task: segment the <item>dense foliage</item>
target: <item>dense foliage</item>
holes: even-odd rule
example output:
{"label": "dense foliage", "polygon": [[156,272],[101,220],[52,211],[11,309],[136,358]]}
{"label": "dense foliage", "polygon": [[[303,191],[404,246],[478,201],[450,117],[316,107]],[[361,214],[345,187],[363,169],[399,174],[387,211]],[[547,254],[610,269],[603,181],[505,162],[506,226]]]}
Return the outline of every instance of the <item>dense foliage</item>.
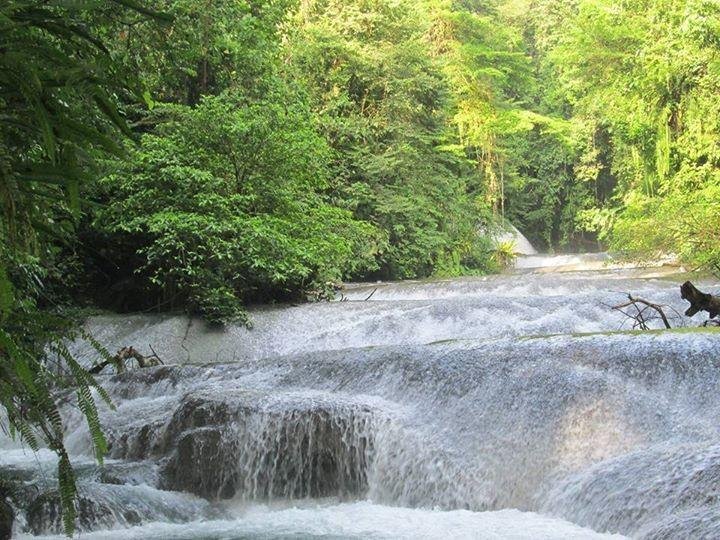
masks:
{"label": "dense foliage", "polygon": [[557,109],[591,137],[577,156],[574,166],[574,183],[594,182],[601,197],[577,214],[577,227],[596,230],[614,250],[642,257],[652,257],[660,253],[674,253],[698,265],[717,269],[720,262],[720,223],[717,218],[720,207],[718,156],[720,91],[720,7],[716,2],[701,0],[652,0],[628,3],[612,0],[569,0],[565,2],[540,1],[532,3],[530,22],[537,62],[544,80],[559,81],[550,87]]}
{"label": "dense foliage", "polygon": [[[170,308],[185,306],[210,320],[220,322],[240,317],[242,301],[266,297],[269,293],[290,295],[311,285],[341,280],[348,272],[373,268],[376,232],[369,224],[353,220],[350,212],[331,205],[322,193],[328,183],[326,142],[316,133],[306,110],[267,99],[250,104],[239,103],[237,96],[226,94],[205,97],[196,107],[174,106],[157,112],[166,118],[154,133],[144,135],[129,159],[100,183],[102,199],[110,202],[99,214],[93,224],[107,236],[105,248],[114,257],[142,256],[142,265],[133,270],[141,289],[159,296]],[[127,254],[118,249],[117,245],[128,246]],[[129,284],[122,294],[133,294]]]}
{"label": "dense foliage", "polygon": [[103,292],[94,299],[113,309],[185,308],[218,322],[241,318],[243,303],[291,298],[308,292],[321,297],[328,286],[342,279],[370,277],[405,278],[493,269],[491,246],[476,230],[492,218],[485,201],[483,178],[471,160],[442,148],[456,136],[447,128],[453,104],[450,80],[443,74],[444,61],[427,46],[430,26],[425,9],[410,2],[303,2],[297,5],[272,2],[215,2],[201,7],[195,2],[172,1],[155,6],[174,15],[174,24],[160,28],[146,22],[118,25],[121,39],[113,53],[123,68],[140,74],[152,108],[125,107],[141,140],[129,158],[106,163],[105,174],[87,195],[104,205],[91,211],[83,223],[77,254],[92,291],[113,290],[110,298]]}
{"label": "dense foliage", "polygon": [[[66,264],[59,256],[60,246],[68,241],[80,211],[81,184],[95,179],[97,157],[123,154],[118,140],[122,132],[130,133],[114,102],[118,93],[132,94],[133,86],[113,66],[107,48],[97,36],[97,29],[109,23],[110,10],[132,7],[132,2],[121,0],[105,4],[105,10],[54,5],[26,0],[11,0],[0,6],[0,202],[3,210],[0,225],[0,404],[3,410],[0,427],[35,450],[44,444],[58,455],[58,484],[66,532],[73,531],[75,486],[71,465],[63,441],[63,426],[58,405],[75,395],[75,402],[87,419],[97,459],[101,462],[107,447],[98,420],[92,389],[107,401],[107,396],[67,350],[63,340],[78,331],[71,317],[57,308],[62,296],[46,284],[60,280]],[[100,354],[108,354],[91,336],[85,336]]]}
{"label": "dense foliage", "polygon": [[479,197],[482,179],[469,161],[441,148],[452,135],[447,130],[452,99],[450,82],[443,74],[444,61],[433,54],[428,42],[431,26],[426,9],[412,2],[306,1],[290,23],[290,36],[283,51],[292,70],[306,85],[323,134],[334,152],[331,169],[334,180],[332,195],[336,204],[353,212],[355,217],[371,223],[384,232],[388,244],[377,252],[378,277],[401,278],[458,273],[469,267],[484,269],[487,264],[487,245],[477,236],[476,228],[488,216],[487,207]]}

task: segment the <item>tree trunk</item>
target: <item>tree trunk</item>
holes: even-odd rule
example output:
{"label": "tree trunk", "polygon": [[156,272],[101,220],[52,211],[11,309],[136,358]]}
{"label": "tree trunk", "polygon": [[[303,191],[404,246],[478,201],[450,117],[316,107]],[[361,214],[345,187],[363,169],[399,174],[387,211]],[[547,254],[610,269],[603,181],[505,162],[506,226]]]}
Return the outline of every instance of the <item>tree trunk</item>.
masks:
{"label": "tree trunk", "polygon": [[681,297],[691,303],[691,307],[686,310],[685,315],[691,317],[700,311],[707,311],[711,319],[715,318],[720,312],[720,297],[699,291],[691,282],[687,281],[681,287]]}

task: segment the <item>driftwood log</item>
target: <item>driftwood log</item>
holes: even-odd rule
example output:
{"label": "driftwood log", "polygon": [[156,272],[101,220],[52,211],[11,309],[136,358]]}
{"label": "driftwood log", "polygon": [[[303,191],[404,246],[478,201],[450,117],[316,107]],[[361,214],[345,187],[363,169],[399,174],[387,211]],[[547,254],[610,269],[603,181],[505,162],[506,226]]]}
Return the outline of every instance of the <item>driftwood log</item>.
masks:
{"label": "driftwood log", "polygon": [[147,356],[143,355],[132,347],[123,347],[112,357],[105,360],[89,369],[87,373],[94,374],[99,374],[103,369],[109,365],[113,365],[118,373],[124,372],[126,367],[126,361],[134,359],[137,363],[139,368],[155,366],[163,364],[162,361],[154,350],[152,355]]}
{"label": "driftwood log", "polygon": [[699,291],[691,282],[687,281],[681,286],[681,297],[689,302],[691,305],[685,312],[686,316],[691,317],[701,311],[705,311],[709,313],[710,319],[714,319],[720,312],[720,297]]}

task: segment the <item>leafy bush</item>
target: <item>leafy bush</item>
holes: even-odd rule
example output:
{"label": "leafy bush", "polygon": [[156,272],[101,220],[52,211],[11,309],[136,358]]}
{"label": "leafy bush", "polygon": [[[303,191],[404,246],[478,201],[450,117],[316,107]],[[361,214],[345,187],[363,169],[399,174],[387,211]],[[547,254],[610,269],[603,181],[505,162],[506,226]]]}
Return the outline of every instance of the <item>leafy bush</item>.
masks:
{"label": "leafy bush", "polygon": [[663,197],[650,197],[632,193],[625,197],[623,209],[615,220],[610,235],[613,248],[634,258],[650,258],[666,254],[674,254],[682,260],[692,262],[695,266],[720,274],[720,223],[717,218],[720,212],[720,174],[705,167],[705,170],[681,171],[682,175],[694,177],[700,188],[687,192],[683,190],[670,193]]}
{"label": "leafy bush", "polygon": [[195,108],[176,106],[157,112],[167,117],[154,134],[146,134],[127,162],[119,163],[117,171],[101,181],[107,206],[97,213],[96,224],[110,235],[128,235],[145,262],[138,271],[158,303],[162,301],[189,308],[216,323],[244,317],[241,306],[245,301],[289,297],[330,280],[338,280],[353,272],[363,272],[374,268],[374,256],[383,239],[371,225],[354,220],[349,212],[331,206],[321,192],[327,187],[327,146],[314,130],[311,118],[300,107],[284,105],[277,99],[249,104],[227,94],[206,98]]}
{"label": "leafy bush", "polygon": [[493,254],[493,259],[499,268],[504,269],[513,265],[516,259],[516,251],[515,253],[516,246],[515,241],[509,240],[511,241],[503,241],[496,245]]}

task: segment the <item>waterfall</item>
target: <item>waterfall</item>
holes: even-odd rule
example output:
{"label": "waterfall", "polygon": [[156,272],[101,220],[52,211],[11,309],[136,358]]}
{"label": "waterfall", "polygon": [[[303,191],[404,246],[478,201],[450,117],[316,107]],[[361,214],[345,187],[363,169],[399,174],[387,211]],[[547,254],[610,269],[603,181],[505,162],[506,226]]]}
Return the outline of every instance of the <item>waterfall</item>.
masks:
{"label": "waterfall", "polygon": [[[91,538],[640,538],[720,538],[720,332],[692,327],[669,332],[624,333],[621,316],[608,307],[628,292],[683,310],[678,281],[665,271],[606,267],[589,272],[539,272],[479,278],[352,285],[330,303],[253,309],[254,330],[236,326],[221,332],[180,316],[104,316],[91,319],[87,327],[112,350],[122,346],[153,347],[167,365],[98,377],[117,407],[100,409],[110,447],[110,458],[102,470],[91,462],[89,437],[77,412],[65,410],[68,443],[81,481],[80,528]],[[57,506],[52,497],[52,456],[42,453],[38,458],[2,442],[0,470],[22,481],[32,504],[16,525],[19,537],[58,534]],[[90,364],[93,353],[77,343],[74,352]],[[702,316],[686,322],[697,327]]]}

